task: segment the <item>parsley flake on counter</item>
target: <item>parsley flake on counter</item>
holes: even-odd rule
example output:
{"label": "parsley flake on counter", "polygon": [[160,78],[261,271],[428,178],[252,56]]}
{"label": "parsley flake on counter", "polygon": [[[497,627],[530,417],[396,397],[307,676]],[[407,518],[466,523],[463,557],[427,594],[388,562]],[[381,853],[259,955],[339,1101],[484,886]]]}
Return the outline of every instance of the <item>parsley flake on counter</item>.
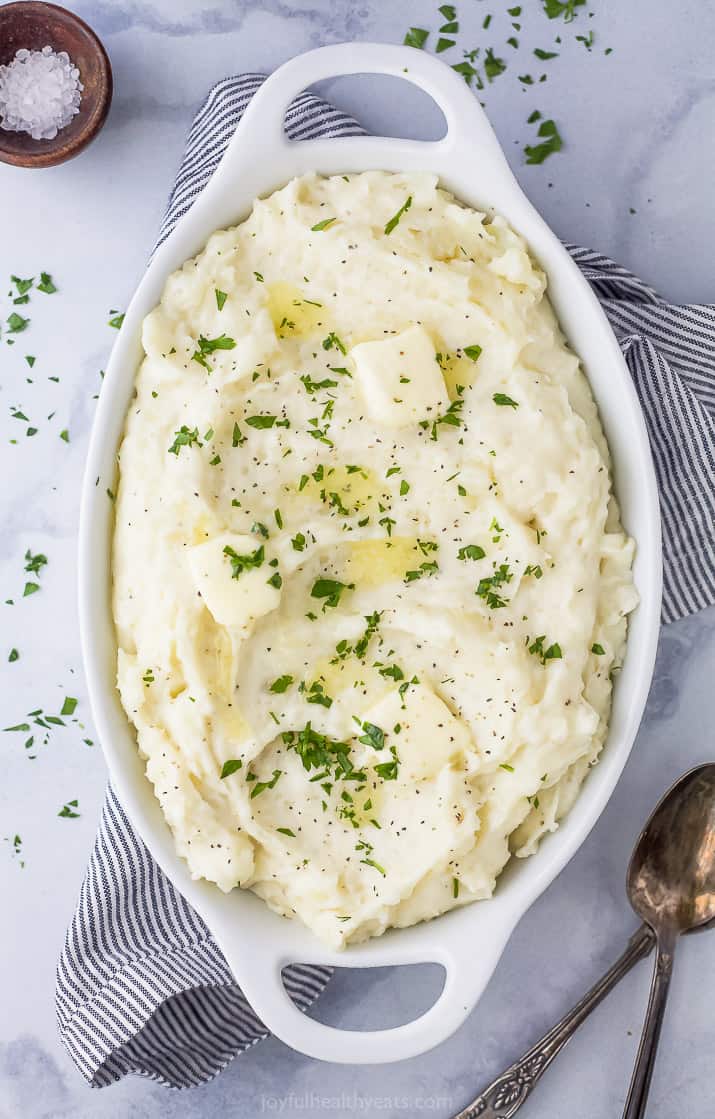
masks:
{"label": "parsley flake on counter", "polygon": [[46,272],[41,272],[41,280],[36,286],[38,291],[40,291],[46,294],[51,294],[57,292],[57,288],[53,282],[50,274]]}
{"label": "parsley flake on counter", "polygon": [[64,700],[62,707],[60,711],[60,715],[65,716],[72,716],[77,706],[78,700],[68,695]]}
{"label": "parsley flake on counter", "polygon": [[243,766],[243,761],[240,759],[229,759],[224,762],[220,775],[220,779],[223,780],[240,770]]}
{"label": "parsley flake on counter", "polygon": [[80,813],[74,810],[78,807],[78,801],[76,798],[65,803],[61,810],[56,814],[61,818],[68,818],[70,819],[79,818]]}
{"label": "parsley flake on counter", "polygon": [[409,46],[419,49],[423,48],[429,36],[429,31],[425,29],[417,27],[410,27],[404,37],[403,44]]}
{"label": "parsley flake on counter", "polygon": [[108,325],[113,328],[119,330],[123,323],[125,317],[125,313],[118,313],[108,320]]}
{"label": "parsley flake on counter", "polygon": [[501,58],[495,56],[492,48],[487,48],[484,60],[484,69],[485,75],[490,83],[498,76],[506,70],[506,62]]}
{"label": "parsley flake on counter", "polygon": [[385,235],[390,235],[400,221],[402,217],[410,208],[412,204],[412,197],[410,194],[403,204],[397,211],[388,221],[384,227],[384,231]]}
{"label": "parsley flake on counter", "polygon": [[450,48],[456,45],[456,40],[444,37],[441,36],[438,40],[436,45],[435,52],[437,54],[441,53]]}
{"label": "parsley flake on counter", "polygon": [[29,318],[24,318],[15,312],[12,312],[7,319],[8,328],[10,333],[19,333],[25,330],[29,324],[30,320]]}
{"label": "parsley flake on counter", "polygon": [[20,655],[16,648],[11,648],[8,658],[8,662],[12,663],[18,660]]}
{"label": "parsley flake on counter", "polygon": [[538,131],[538,136],[542,138],[543,142],[535,145],[526,145],[524,149],[527,164],[542,164],[547,157],[561,150],[564,145],[554,120],[549,119],[542,122]]}
{"label": "parsley flake on counter", "polygon": [[554,58],[559,57],[558,52],[547,51],[543,49],[539,48],[535,48],[533,52],[536,57],[541,60],[549,60]]}
{"label": "parsley flake on counter", "polygon": [[25,554],[25,564],[24,571],[39,575],[43,567],[48,564],[48,560],[45,555],[39,553],[34,556],[28,548]]}
{"label": "parsley flake on counter", "polygon": [[189,447],[194,446],[202,447],[203,445],[199,438],[198,428],[189,429],[186,425],[182,425],[180,429],[175,432],[175,439],[172,445],[168,448],[168,452],[178,456],[182,447],[185,446]]}
{"label": "parsley flake on counter", "polygon": [[563,16],[565,22],[569,22],[573,21],[577,14],[575,9],[585,5],[586,0],[543,0],[544,11],[549,19],[554,19]]}
{"label": "parsley flake on counter", "polygon": [[517,402],[507,395],[503,393],[494,393],[492,398],[494,403],[499,406],[506,406],[515,409],[519,406]]}
{"label": "parsley flake on counter", "polygon": [[68,429],[63,429],[60,433],[60,438],[67,443],[71,442]]}
{"label": "parsley flake on counter", "polygon": [[19,296],[23,296],[32,288],[34,281],[34,277],[25,279],[23,279],[14,275],[11,275],[10,279],[15,286]]}

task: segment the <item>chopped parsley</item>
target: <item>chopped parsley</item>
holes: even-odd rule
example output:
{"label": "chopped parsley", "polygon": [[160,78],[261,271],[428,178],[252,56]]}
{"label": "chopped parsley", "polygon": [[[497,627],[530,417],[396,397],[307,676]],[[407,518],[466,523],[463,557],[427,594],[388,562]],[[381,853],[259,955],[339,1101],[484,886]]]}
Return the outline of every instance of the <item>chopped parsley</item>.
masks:
{"label": "chopped parsley", "polygon": [[390,235],[400,221],[402,217],[410,208],[412,204],[412,197],[410,194],[402,205],[393,216],[389,219],[384,228],[385,235]]}
{"label": "chopped parsley", "polygon": [[246,571],[252,569],[260,567],[264,560],[264,546],[260,545],[254,552],[247,554],[238,554],[230,545],[226,545],[223,550],[224,555],[228,557],[230,561],[232,569],[232,578],[237,579]]}
{"label": "chopped parsley", "polygon": [[20,655],[16,648],[11,648],[8,658],[8,662],[12,663],[18,660]]}
{"label": "chopped parsley", "polygon": [[591,647],[591,653],[595,655],[601,656],[606,655],[605,650],[602,645],[598,643],[594,643]]}
{"label": "chopped parsley", "polygon": [[203,445],[199,438],[198,428],[189,429],[186,425],[182,425],[180,429],[175,432],[175,438],[174,442],[168,449],[168,453],[172,453],[178,456],[182,447],[185,446],[189,447],[194,446],[202,447]]}
{"label": "chopped parsley", "polygon": [[494,403],[499,406],[505,406],[515,409],[519,407],[518,403],[506,394],[498,392],[499,393],[494,393],[492,398]]}
{"label": "chopped parsley", "polygon": [[255,782],[251,788],[250,799],[254,799],[268,789],[273,789],[282,775],[282,771],[275,769],[271,779],[267,781],[260,781],[256,780],[256,775],[250,772],[246,776],[246,781],[251,782]]}
{"label": "chopped parsley", "polygon": [[108,320],[108,325],[113,328],[119,330],[123,323],[125,317],[125,313],[120,313],[115,315]]}
{"label": "chopped parsley", "polygon": [[527,565],[524,571],[524,576],[533,575],[537,580],[542,578],[543,574],[543,571],[540,565]]}
{"label": "chopped parsley", "polygon": [[294,838],[296,837],[294,832],[290,828],[284,827],[277,827],[276,829],[278,833]]}
{"label": "chopped parsley", "polygon": [[293,676],[286,674],[279,677],[270,685],[269,690],[271,693],[278,694],[282,694],[286,692],[289,687],[293,684],[294,680]]}
{"label": "chopped parsley", "polygon": [[240,759],[229,759],[223,764],[220,776],[220,779],[225,779],[242,768],[244,762]]}
{"label": "chopped parsley", "polygon": [[280,589],[282,586],[282,576],[276,571],[272,576],[267,579],[267,584],[270,585],[276,589]]}
{"label": "chopped parsley", "polygon": [[344,591],[354,589],[354,584],[346,584],[339,581],[326,578],[321,578],[315,581],[311,590],[311,598],[324,599],[323,610],[329,607],[333,608],[337,607]]}
{"label": "chopped parsley", "polygon": [[210,372],[211,368],[207,359],[210,354],[220,350],[231,350],[235,348],[236,344],[235,340],[222,333],[219,337],[213,339],[209,339],[202,335],[199,336],[197,343],[197,348],[192,355],[192,359]]}
{"label": "chopped parsley", "polygon": [[64,700],[62,707],[60,711],[60,715],[65,716],[72,716],[77,706],[78,700],[73,697],[67,696]]}
{"label": "chopped parsley", "polygon": [[293,549],[301,553],[305,549],[306,541],[305,535],[299,531],[291,540],[291,544]]}
{"label": "chopped parsley", "polygon": [[499,594],[499,589],[511,582],[513,576],[509,569],[509,564],[501,564],[492,575],[481,579],[475,591],[476,595],[485,601],[489,609],[498,609],[506,606],[508,601]]}
{"label": "chopped parsley", "polygon": [[277,419],[276,415],[255,415],[246,418],[245,422],[251,427],[258,430],[269,429],[273,427]]}
{"label": "chopped parsley", "polygon": [[546,639],[545,634],[535,638],[533,642],[528,646],[529,653],[538,657],[544,666],[549,660],[562,659],[562,651],[558,643],[550,644],[545,650],[544,643]]}
{"label": "chopped parsley", "polygon": [[329,228],[337,221],[337,217],[331,217],[320,221],[311,227],[311,231],[316,232],[324,231]]}
{"label": "chopped parsley", "polygon": [[458,559],[463,561],[470,560],[479,560],[485,557],[486,554],[484,550],[481,546],[474,544],[469,544],[459,549],[458,554]]}
{"label": "chopped parsley", "polygon": [[328,335],[322,342],[322,348],[327,351],[333,348],[337,349],[344,357],[347,353],[347,349],[345,345],[335,332],[331,331]]}
{"label": "chopped parsley", "polygon": [[476,363],[482,352],[482,347],[476,344],[463,347],[463,352],[466,356]]}
{"label": "chopped parsley", "polygon": [[220,312],[225,304],[228,297],[227,293],[218,289],[215,289],[215,295],[217,307]]}

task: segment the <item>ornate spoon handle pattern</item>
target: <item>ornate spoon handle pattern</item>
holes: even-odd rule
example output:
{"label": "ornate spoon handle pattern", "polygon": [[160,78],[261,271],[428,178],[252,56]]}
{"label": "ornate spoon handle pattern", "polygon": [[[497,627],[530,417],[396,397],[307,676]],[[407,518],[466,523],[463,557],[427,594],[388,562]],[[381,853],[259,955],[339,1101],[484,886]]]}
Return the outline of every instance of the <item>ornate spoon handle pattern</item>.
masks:
{"label": "ornate spoon handle pattern", "polygon": [[624,952],[604,975],[565,1016],[524,1054],[457,1115],[454,1119],[511,1119],[531,1093],[545,1071],[591,1012],[635,964],[650,953],[656,940],[649,927],[644,924],[632,935]]}

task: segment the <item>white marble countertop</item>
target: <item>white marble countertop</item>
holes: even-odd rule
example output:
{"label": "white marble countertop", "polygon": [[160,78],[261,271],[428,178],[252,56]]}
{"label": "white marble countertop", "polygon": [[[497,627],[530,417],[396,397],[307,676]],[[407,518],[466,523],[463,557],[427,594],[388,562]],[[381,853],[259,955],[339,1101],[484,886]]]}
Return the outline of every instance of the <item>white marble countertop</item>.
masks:
{"label": "white marble countertop", "polygon": [[[614,957],[635,925],[622,889],[628,852],[644,817],[668,783],[689,766],[712,757],[715,609],[665,629],[648,709],[632,758],[608,808],[576,858],[521,922],[478,1008],[455,1036],[429,1055],[397,1065],[368,1068],[319,1065],[272,1040],[256,1046],[209,1086],[178,1094],[137,1078],[98,1093],[86,1087],[56,1039],[53,1004],[55,963],[83,874],[103,794],[105,769],[89,718],[79,653],[75,595],[75,545],[80,477],[102,368],[112,341],[108,311],[123,308],[144,267],[193,113],[212,82],[231,72],[271,69],[297,51],[349,38],[400,42],[408,24],[437,28],[436,1],[319,0],[74,0],[73,7],[103,36],[114,66],[116,93],[110,119],[97,142],[74,163],[38,173],[0,165],[2,316],[9,314],[8,277],[52,273],[59,293],[35,296],[24,310],[32,321],[12,348],[0,343],[2,477],[0,559],[3,593],[0,659],[1,725],[19,723],[30,709],[58,712],[66,695],[77,697],[76,719],[25,751],[23,734],[2,734],[3,781],[0,785],[0,872],[3,920],[0,959],[0,1113],[1,1119],[254,1116],[273,1113],[449,1116],[561,1014]],[[715,8],[705,0],[685,0],[678,6],[646,0],[593,0],[572,24],[546,20],[540,0],[524,0],[518,50],[504,44],[511,31],[504,1],[459,0],[460,42],[445,59],[459,62],[462,47],[493,46],[510,64],[483,95],[492,121],[526,190],[560,236],[607,251],[678,301],[712,301],[715,82],[712,63]],[[521,1113],[528,1117],[599,1119],[620,1114],[647,996],[648,968],[641,964],[583,1028]],[[648,1114],[655,1119],[715,1111],[712,1076],[715,941],[703,935],[682,944]],[[335,1024],[378,1027],[402,1021],[428,1005],[438,988],[433,969],[340,974],[315,1012]],[[383,83],[351,81],[330,92],[373,129],[425,137],[435,126],[435,112],[416,96],[386,97]],[[566,146],[542,166],[524,167],[522,149],[535,130],[525,120],[535,107],[558,122]],[[25,550],[47,555],[38,592],[23,599]],[[561,34],[560,58],[542,64],[532,56],[533,47],[549,48]],[[78,799],[78,819],[57,818],[63,803]],[[574,37],[594,29],[595,43],[590,52]],[[524,90],[516,75],[532,71],[537,84]],[[22,836],[21,853],[13,853],[13,835]]]}

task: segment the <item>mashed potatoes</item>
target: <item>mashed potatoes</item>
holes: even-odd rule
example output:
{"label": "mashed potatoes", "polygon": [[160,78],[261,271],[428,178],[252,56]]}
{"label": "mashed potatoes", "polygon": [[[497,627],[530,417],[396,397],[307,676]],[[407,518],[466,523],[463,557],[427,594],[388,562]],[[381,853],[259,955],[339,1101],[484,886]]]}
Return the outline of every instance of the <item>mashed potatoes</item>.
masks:
{"label": "mashed potatoes", "polygon": [[490,895],[509,854],[527,855],[570,806],[605,740],[613,673],[623,652],[627,613],[637,602],[630,574],[633,553],[610,492],[609,457],[592,397],[576,357],[567,349],[545,296],[545,278],[504,220],[463,208],[428,175],[366,173],[325,179],[309,174],[258,203],[243,225],[212,236],[205,250],[168,279],[161,303],[145,320],[143,360],[121,450],[114,547],[114,612],[118,637],[118,685],[157,796],[190,872],[227,890],[249,886],[280,914],[296,915],[333,947],[363,939]]}

